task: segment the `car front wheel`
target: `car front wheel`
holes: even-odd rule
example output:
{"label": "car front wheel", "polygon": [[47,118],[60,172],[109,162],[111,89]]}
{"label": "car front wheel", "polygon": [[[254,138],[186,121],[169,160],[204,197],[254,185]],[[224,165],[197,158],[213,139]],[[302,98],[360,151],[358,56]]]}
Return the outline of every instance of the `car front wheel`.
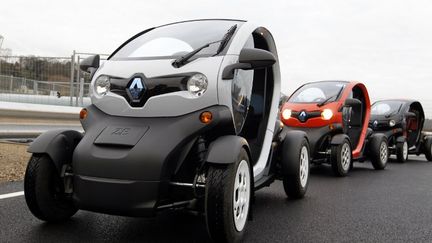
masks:
{"label": "car front wheel", "polygon": [[374,169],[378,170],[382,170],[386,167],[388,159],[388,145],[387,138],[384,136],[373,136],[370,142],[370,159]]}
{"label": "car front wheel", "polygon": [[404,140],[404,142],[397,143],[396,146],[396,152],[397,160],[402,163],[403,163],[408,160],[408,144],[406,140]]}
{"label": "car front wheel", "polygon": [[30,160],[27,167],[24,180],[24,189],[25,199],[29,209],[34,216],[44,221],[52,222],[63,221],[73,216],[78,210],[74,205],[72,201],[64,192],[64,186],[51,159],[46,155],[33,155]]}
{"label": "car front wheel", "polygon": [[246,226],[249,213],[252,189],[252,178],[249,159],[247,152],[242,149],[235,163],[227,165],[210,165],[208,171],[206,182],[206,188],[205,207],[207,227],[210,235],[214,242],[238,242],[242,239]]}
{"label": "car front wheel", "polygon": [[332,169],[335,175],[338,176],[342,177],[347,175],[351,166],[352,160],[352,152],[350,143],[348,139],[344,139],[344,140],[341,144],[337,145],[332,145],[331,150],[331,163]]}
{"label": "car front wheel", "polygon": [[425,155],[428,161],[432,161],[432,136],[425,138]]}
{"label": "car front wheel", "polygon": [[283,149],[282,154],[283,180],[284,190],[288,198],[297,199],[303,198],[307,190],[309,180],[310,160],[310,153],[309,144],[306,138],[302,137],[304,138],[297,140],[287,138],[284,142],[285,143]]}

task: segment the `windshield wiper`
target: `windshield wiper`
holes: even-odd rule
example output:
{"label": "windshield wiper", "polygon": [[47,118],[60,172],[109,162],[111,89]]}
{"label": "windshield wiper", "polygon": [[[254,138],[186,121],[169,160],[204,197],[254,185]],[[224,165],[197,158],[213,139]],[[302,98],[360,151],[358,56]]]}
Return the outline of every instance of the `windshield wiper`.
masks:
{"label": "windshield wiper", "polygon": [[230,27],[227,32],[221,40],[221,42],[215,55],[219,54],[225,47],[235,32],[236,28],[237,30],[237,25],[234,25]]}
{"label": "windshield wiper", "polygon": [[318,107],[320,107],[324,105],[331,100],[331,99],[336,98],[339,96],[342,91],[344,87],[340,87],[342,88],[338,91],[338,93],[332,96],[331,96],[320,103],[317,104]]}
{"label": "windshield wiper", "polygon": [[233,35],[237,27],[237,25],[233,25],[227,32],[221,40],[210,42],[194,50],[175,60],[172,65],[177,68],[178,68],[186,64],[187,61],[199,52],[213,44],[221,42],[220,43],[220,44],[217,51],[215,55],[219,54],[225,47],[228,42]]}

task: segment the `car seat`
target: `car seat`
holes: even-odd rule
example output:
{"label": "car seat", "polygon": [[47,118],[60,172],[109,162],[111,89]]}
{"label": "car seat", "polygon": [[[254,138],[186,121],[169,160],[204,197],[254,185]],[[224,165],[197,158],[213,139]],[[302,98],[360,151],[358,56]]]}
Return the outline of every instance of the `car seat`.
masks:
{"label": "car seat", "polygon": [[360,137],[362,129],[363,113],[363,105],[359,100],[359,103],[355,105],[352,106],[350,110],[350,114],[348,122],[348,127],[347,134],[351,141],[353,149],[354,148],[356,147]]}

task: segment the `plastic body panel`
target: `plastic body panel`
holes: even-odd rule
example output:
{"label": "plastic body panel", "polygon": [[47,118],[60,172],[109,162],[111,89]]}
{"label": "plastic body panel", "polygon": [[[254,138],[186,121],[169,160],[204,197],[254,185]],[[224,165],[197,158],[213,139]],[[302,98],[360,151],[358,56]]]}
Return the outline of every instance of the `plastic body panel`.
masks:
{"label": "plastic body panel", "polygon": [[44,133],[37,137],[33,143],[29,146],[28,151],[29,153],[38,154],[47,154],[51,159],[55,165],[59,173],[60,173],[63,165],[71,163],[72,154],[76,146],[82,138],[83,136],[82,134],[76,131],[72,130],[51,130]]}
{"label": "plastic body panel", "polygon": [[[149,211],[154,210],[159,200],[169,197],[166,190],[169,181],[175,170],[184,159],[184,149],[199,135],[219,127],[225,127],[232,122],[229,109],[223,106],[214,106],[192,113],[177,117],[145,118],[136,118],[112,116],[108,115],[92,105],[87,107],[88,116],[82,123],[85,130],[85,135],[75,149],[72,163],[74,178],[74,200],[80,208],[101,212],[126,215],[145,214]],[[97,139],[107,127],[116,127],[123,129],[138,126],[149,128],[134,146],[130,146],[121,133],[107,138],[113,140],[111,145],[106,140],[104,144],[94,144]],[[199,116],[204,111],[211,111],[214,119],[209,124],[205,124],[200,121]],[[119,143],[124,143],[122,147]]]}

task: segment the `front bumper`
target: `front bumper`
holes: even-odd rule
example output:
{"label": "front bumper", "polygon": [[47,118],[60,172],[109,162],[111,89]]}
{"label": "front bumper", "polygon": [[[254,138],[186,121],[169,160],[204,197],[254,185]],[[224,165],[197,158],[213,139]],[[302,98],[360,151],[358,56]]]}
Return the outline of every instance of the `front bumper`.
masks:
{"label": "front bumper", "polygon": [[155,209],[158,197],[158,193],[162,186],[159,181],[145,181],[127,180],[111,179],[76,175],[74,178],[74,201],[79,207],[81,209],[115,215],[138,216],[151,216],[155,213]]}
{"label": "front bumper", "polygon": [[299,130],[305,132],[307,135],[308,140],[311,152],[312,159],[319,159],[323,156],[319,152],[325,152],[329,145],[330,139],[336,134],[343,133],[341,124],[332,124],[331,126],[329,125],[321,127],[308,128],[304,127],[291,127],[285,126],[284,129],[288,132],[292,130]]}
{"label": "front bumper", "polygon": [[[215,106],[179,117],[147,118],[115,117],[105,114],[94,106],[89,106],[88,111],[88,117],[82,122],[85,130],[84,136],[74,151],[72,165],[74,177],[73,192],[74,201],[79,208],[87,210],[118,215],[141,216],[151,215],[160,204],[168,202],[172,199],[168,189],[170,180],[176,173],[184,161],[197,137],[203,134],[218,132],[232,124],[231,114],[226,106]],[[210,124],[201,123],[198,116],[204,111],[211,111],[214,118]],[[135,128],[126,133],[121,132],[116,128]],[[114,127],[114,132],[105,132]]]}

